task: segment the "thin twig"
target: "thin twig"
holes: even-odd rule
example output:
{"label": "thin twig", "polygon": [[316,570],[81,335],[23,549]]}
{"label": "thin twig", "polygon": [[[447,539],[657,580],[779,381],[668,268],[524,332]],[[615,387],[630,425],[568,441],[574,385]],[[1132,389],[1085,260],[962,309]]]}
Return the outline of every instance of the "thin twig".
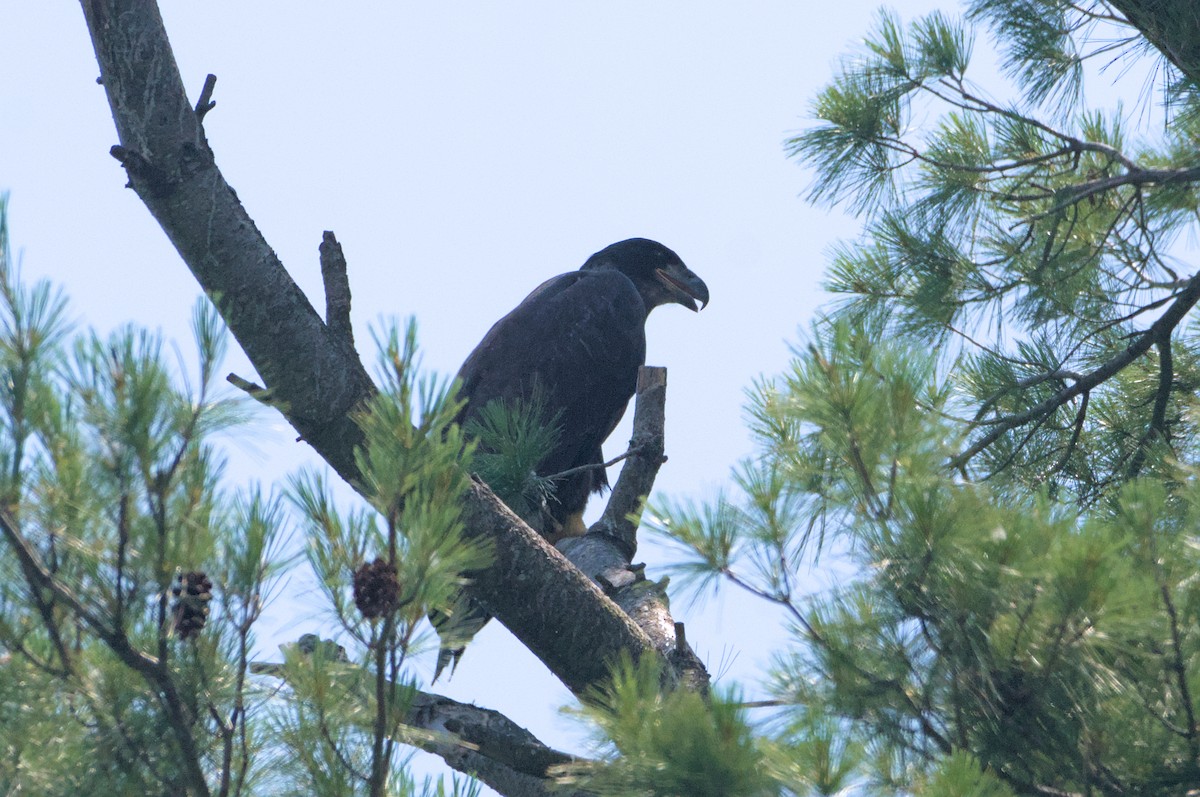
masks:
{"label": "thin twig", "polygon": [[231,372],[226,377],[226,381],[235,387],[241,390],[250,397],[267,406],[272,406],[270,400],[271,390]]}
{"label": "thin twig", "polygon": [[1139,439],[1134,456],[1130,464],[1128,472],[1130,478],[1136,477],[1141,471],[1147,458],[1149,446],[1157,440],[1169,442],[1166,414],[1174,379],[1173,359],[1169,332],[1156,344],[1159,352],[1159,381],[1149,426]]}
{"label": "thin twig", "polygon": [[801,705],[800,700],[767,699],[769,700],[745,701],[735,704],[737,708],[747,709],[770,708],[793,706]]}
{"label": "thin twig", "polygon": [[1031,388],[1051,379],[1079,381],[1084,377],[1077,372],[1061,368],[1053,369],[1018,380],[1010,386],[1005,386],[988,397],[981,405],[972,423],[987,425],[989,421],[983,421],[982,417],[990,407],[1006,394],[1018,390]]}
{"label": "thin twig", "polygon": [[620,455],[606,462],[583,465],[571,468],[545,477],[547,480],[556,481],[588,471],[606,469],[632,456],[636,456],[642,452],[644,447],[639,445],[637,446],[632,446],[626,451]]}
{"label": "thin twig", "polygon": [[766,592],[755,587],[728,568],[723,568],[721,572],[723,576],[738,587],[771,603],[781,606],[814,643],[828,654],[840,659],[873,686],[892,692],[904,703],[923,732],[943,754],[950,754],[954,747],[937,728],[900,682],[894,679],[881,677],[862,667],[829,642],[788,598]]}
{"label": "thin twig", "polygon": [[1073,423],[1072,435],[1063,453],[1044,478],[1051,476],[1065,468],[1071,456],[1075,449],[1082,432],[1088,408],[1090,392],[1083,392],[1080,405]]}

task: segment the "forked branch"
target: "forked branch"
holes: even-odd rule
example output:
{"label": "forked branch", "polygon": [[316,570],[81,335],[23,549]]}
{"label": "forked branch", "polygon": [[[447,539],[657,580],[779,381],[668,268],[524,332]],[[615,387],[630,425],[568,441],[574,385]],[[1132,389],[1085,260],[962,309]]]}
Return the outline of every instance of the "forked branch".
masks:
{"label": "forked branch", "polygon": [[1157,342],[1169,337],[1186,315],[1200,300],[1200,273],[1189,279],[1185,287],[1157,320],[1147,329],[1137,335],[1129,346],[1093,370],[1082,375],[1071,384],[1049,398],[1025,410],[988,421],[989,430],[949,463],[955,468],[961,468],[971,459],[1013,429],[1044,419],[1078,396],[1091,391],[1118,373],[1147,352]]}

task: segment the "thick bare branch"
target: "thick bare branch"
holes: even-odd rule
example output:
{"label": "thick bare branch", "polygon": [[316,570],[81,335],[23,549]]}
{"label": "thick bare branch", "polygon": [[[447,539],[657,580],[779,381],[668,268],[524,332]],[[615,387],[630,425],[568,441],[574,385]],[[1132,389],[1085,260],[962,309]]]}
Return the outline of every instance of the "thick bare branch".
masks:
{"label": "thick bare branch", "polygon": [[[218,170],[194,109],[188,102],[155,0],[86,0],[82,4],[121,143],[117,150],[131,183],[217,307],[259,374],[272,402],[328,464],[352,485],[358,480],[353,452],[363,436],[350,414],[376,391],[357,355],[344,345],[344,336],[325,324],[286,271]],[[500,554],[492,567],[477,574],[474,590],[498,618],[538,655],[575,692],[606,677],[605,663],[619,650],[636,658],[658,648],[593,584],[577,572],[568,576],[569,564],[504,507],[485,485],[476,484],[464,500],[471,534],[489,537]]]}
{"label": "thick bare branch", "polygon": [[[128,171],[130,184],[156,218],[207,295],[217,304],[228,326],[275,397],[287,406],[286,417],[344,478],[354,476],[353,446],[362,436],[348,413],[373,391],[363,364],[335,344],[334,337],[280,262],[216,166],[195,110],[188,100],[155,0],[91,0],[81,3],[91,36],[120,142],[116,154]],[[295,367],[308,360],[309,367]]]}
{"label": "thick bare branch", "polygon": [[555,790],[553,768],[577,762],[576,758],[548,747],[527,731],[499,712],[455,701],[445,697],[421,693],[415,700],[410,717],[415,728],[444,733],[447,741],[432,740],[428,751],[440,756],[453,768],[473,775],[508,797],[554,795],[558,797],[584,797],[584,792]]}
{"label": "thick bare branch", "polygon": [[602,518],[589,529],[589,533],[606,535],[622,548],[627,561],[631,561],[637,550],[636,534],[645,499],[651,491],[659,469],[665,461],[665,400],[667,373],[664,367],[643,367],[639,369],[632,437],[629,449],[637,452],[622,468]]}
{"label": "thick bare branch", "polygon": [[492,541],[496,559],[488,569],[472,573],[472,594],[492,614],[498,618],[576,694],[606,679],[610,666],[623,650],[635,657],[655,649],[648,635],[612,602],[593,581],[512,512],[481,481],[474,480],[465,515],[468,536],[485,538]]}
{"label": "thick bare branch", "polygon": [[340,244],[332,231],[325,231],[319,249],[322,276],[326,298],[326,323],[333,335],[350,351],[355,351],[351,321],[351,294],[348,277],[346,260]]}

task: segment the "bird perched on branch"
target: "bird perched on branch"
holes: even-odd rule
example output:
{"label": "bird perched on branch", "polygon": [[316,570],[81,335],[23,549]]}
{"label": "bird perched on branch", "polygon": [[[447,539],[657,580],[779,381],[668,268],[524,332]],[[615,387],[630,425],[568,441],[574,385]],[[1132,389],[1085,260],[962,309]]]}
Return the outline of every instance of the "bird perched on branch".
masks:
{"label": "bird perched on branch", "polygon": [[[656,306],[675,303],[697,312],[710,301],[707,285],[668,247],[649,239],[635,238],[613,244],[591,256],[580,269],[548,279],[491,328],[460,368],[460,396],[467,402],[459,419],[468,431],[483,419],[491,406],[532,408],[553,431],[548,451],[535,465],[535,474],[549,482],[548,496],[526,519],[551,541],[584,533],[582,517],[589,495],[608,486],[601,445],[616,427],[635,391],[638,371],[646,359],[645,319]],[[488,618],[478,607],[464,606],[455,618],[444,618],[438,629],[443,641],[436,673],[460,657],[464,643]]]}

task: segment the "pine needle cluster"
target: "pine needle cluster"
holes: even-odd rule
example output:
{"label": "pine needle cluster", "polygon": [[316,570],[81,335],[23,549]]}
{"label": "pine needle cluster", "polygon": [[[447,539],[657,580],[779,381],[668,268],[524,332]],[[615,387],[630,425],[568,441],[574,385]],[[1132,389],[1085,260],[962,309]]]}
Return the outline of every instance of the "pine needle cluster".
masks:
{"label": "pine needle cluster", "polygon": [[[486,549],[463,540],[459,498],[469,485],[470,448],[454,420],[460,408],[449,383],[420,373],[414,325],[382,338],[384,389],[359,417],[367,441],[358,455],[365,499],[343,512],[322,474],[296,475],[285,496],[227,488],[219,437],[250,417],[246,405],[215,380],[226,346],[225,330],[211,302],[202,298],[192,317],[198,368],[186,373],[154,334],[128,326],[106,336],[73,330],[64,296],[47,283],[23,284],[10,257],[4,202],[0,205],[0,792],[37,794],[306,795],[476,794],[474,783],[414,782],[405,765],[411,746],[432,744],[431,734],[410,728],[412,698],[419,680],[413,658],[425,645],[428,611],[454,606],[468,571],[488,561]],[[318,626],[331,640],[310,633],[284,648],[284,664],[260,664],[255,632],[285,570],[295,561],[297,529],[333,624]]]}
{"label": "pine needle cluster", "polygon": [[[936,12],[906,25],[885,11],[859,51],[846,58],[813,106],[816,123],[788,145],[816,174],[811,198],[858,214],[865,234],[835,251],[827,285],[840,299],[796,348],[789,368],[750,390],[749,415],[758,451],[735,470],[735,488],[705,504],[658,501],[658,531],[680,551],[674,584],[698,593],[731,584],[777,606],[786,616],[792,643],[778,655],[772,682],[778,713],[758,733],[782,794],[1178,795],[1200,785],[1200,617],[1195,366],[1200,352],[1192,316],[1200,295],[1200,275],[1182,242],[1195,235],[1200,203],[1200,143],[1195,88],[1175,53],[1145,59],[1156,31],[1140,31],[1106,4],[1029,0],[976,0],[964,22]],[[1139,131],[1125,108],[1089,108],[1090,87],[1111,62],[1137,67],[1139,57],[1162,77],[1156,101],[1139,96],[1155,128]],[[814,570],[829,561],[837,566],[831,587],[814,587]],[[1014,85],[1006,88],[985,65],[991,57]]]}
{"label": "pine needle cluster", "polygon": [[[972,3],[969,19],[989,26],[996,52],[975,56],[975,28],[937,12],[906,25],[885,12],[860,53],[847,59],[813,106],[818,124],[788,142],[789,150],[817,172],[812,199],[852,209],[866,222],[863,239],[837,248],[828,278],[828,289],[844,297],[836,312],[843,317],[881,320],[889,333],[941,349],[958,401],[949,406],[972,429],[955,461],[976,477],[1001,474],[1027,488],[1047,484],[1092,501],[1107,489],[1192,449],[1196,339],[1185,320],[1200,294],[1179,241],[1195,235],[1200,199],[1200,136],[1195,93],[1180,90],[1188,82],[1168,65],[1158,65],[1168,77],[1156,105],[1134,100],[1163,132],[1155,137],[1134,134],[1132,110],[1088,108],[1083,81],[1103,77],[1102,67],[1118,61],[1133,68],[1146,43],[1133,28],[1101,7],[1043,0],[995,0]],[[996,77],[974,63],[991,55],[1016,82],[1016,99],[995,99]]]}

